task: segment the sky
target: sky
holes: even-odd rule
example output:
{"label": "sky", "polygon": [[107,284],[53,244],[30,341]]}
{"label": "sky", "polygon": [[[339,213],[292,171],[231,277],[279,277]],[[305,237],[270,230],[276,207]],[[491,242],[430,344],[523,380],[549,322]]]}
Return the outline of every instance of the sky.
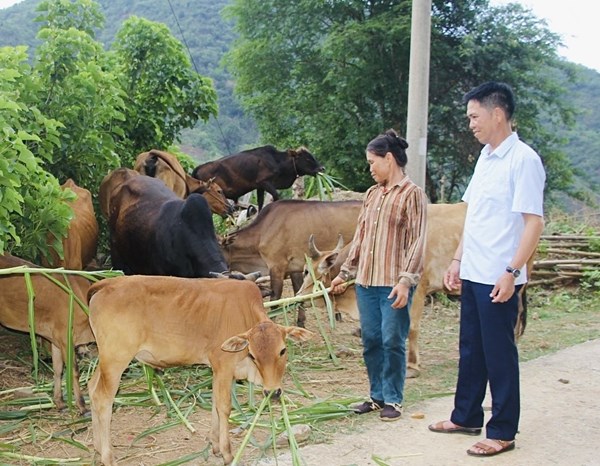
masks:
{"label": "sky", "polygon": [[[596,70],[600,73],[600,55],[595,48],[600,45],[600,29],[597,17],[593,11],[593,2],[586,0],[490,0],[491,4],[498,5],[512,2],[520,3],[525,7],[531,9],[536,16],[547,20],[549,29],[560,35],[565,46],[558,51],[559,55],[563,56],[568,60]],[[22,0],[0,0],[0,9],[5,8],[21,1]]]}

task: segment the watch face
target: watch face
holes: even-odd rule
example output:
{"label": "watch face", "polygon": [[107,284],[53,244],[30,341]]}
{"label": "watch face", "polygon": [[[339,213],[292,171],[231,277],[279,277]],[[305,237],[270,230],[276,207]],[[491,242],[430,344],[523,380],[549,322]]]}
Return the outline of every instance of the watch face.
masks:
{"label": "watch face", "polygon": [[514,269],[513,272],[512,271],[514,277],[517,278],[520,276],[520,270],[518,269]]}

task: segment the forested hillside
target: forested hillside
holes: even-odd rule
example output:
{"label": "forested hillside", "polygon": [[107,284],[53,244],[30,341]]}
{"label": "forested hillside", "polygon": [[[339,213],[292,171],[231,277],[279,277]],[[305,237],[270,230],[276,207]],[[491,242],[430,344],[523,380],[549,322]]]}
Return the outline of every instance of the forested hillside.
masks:
{"label": "forested hillside", "polygon": [[[213,79],[218,96],[219,113],[218,118],[211,118],[207,124],[199,123],[195,129],[186,131],[182,135],[182,142],[187,152],[199,160],[212,159],[238,151],[257,142],[258,134],[253,122],[245,116],[239,104],[233,96],[233,83],[230,76],[219,62],[235,36],[231,24],[223,19],[220,11],[230,2],[226,0],[172,0],[168,1],[156,0],[98,0],[106,19],[105,27],[97,32],[96,38],[106,45],[111,43],[124,20],[133,15],[166,24],[174,36],[189,48],[193,63],[198,73]],[[38,15],[34,9],[42,0],[26,0],[4,10],[0,10],[0,46],[27,45],[34,49],[39,42],[35,39],[40,25],[34,20]]]}
{"label": "forested hillside", "polygon": [[[218,94],[219,116],[210,120],[208,124],[200,123],[192,130],[183,131],[181,142],[184,150],[200,160],[213,159],[236,151],[259,142],[259,136],[253,121],[245,115],[233,93],[234,83],[232,77],[221,65],[221,59],[228,50],[235,37],[232,24],[224,19],[221,13],[230,0],[120,0],[98,0],[106,19],[105,27],[97,32],[97,39],[106,45],[110,44],[123,21],[129,16],[134,15],[165,23],[175,37],[182,41],[190,51],[193,63],[199,73],[213,79]],[[600,191],[600,156],[600,73],[578,66],[582,78],[575,84],[566,84],[570,100],[579,112],[576,116],[576,125],[573,129],[553,128],[554,132],[565,139],[565,151],[577,174],[577,189],[581,190],[583,197],[598,198]],[[0,45],[13,45],[26,44],[33,48],[37,45],[36,36],[39,24],[34,21],[37,15],[35,8],[42,0],[25,0],[14,6],[0,11]]]}

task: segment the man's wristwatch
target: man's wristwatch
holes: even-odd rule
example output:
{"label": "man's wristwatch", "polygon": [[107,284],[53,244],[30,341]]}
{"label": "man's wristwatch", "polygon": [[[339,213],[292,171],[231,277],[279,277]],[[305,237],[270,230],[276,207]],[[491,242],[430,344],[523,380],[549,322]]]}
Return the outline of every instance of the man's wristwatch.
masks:
{"label": "man's wristwatch", "polygon": [[514,278],[518,278],[520,275],[520,270],[518,269],[512,268],[511,266],[507,266],[505,270],[509,273],[513,275]]}

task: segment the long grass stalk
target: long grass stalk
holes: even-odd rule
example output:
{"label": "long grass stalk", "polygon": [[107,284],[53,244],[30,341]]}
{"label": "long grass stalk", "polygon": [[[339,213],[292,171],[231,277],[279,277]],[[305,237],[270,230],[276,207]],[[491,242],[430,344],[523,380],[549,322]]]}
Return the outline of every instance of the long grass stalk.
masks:
{"label": "long grass stalk", "polygon": [[69,308],[67,328],[67,348],[66,359],[65,380],[66,390],[67,406],[73,407],[73,386],[74,382],[73,377],[75,371],[73,370],[76,363],[74,359],[73,325],[74,321],[74,299],[75,295],[71,286],[67,275],[63,275],[65,282],[68,286],[69,290]]}
{"label": "long grass stalk", "polygon": [[[284,305],[288,305],[294,303],[306,301],[315,298],[323,296],[325,294],[330,293],[332,288],[328,287],[305,295],[295,296],[287,298],[283,298],[278,300],[270,301],[263,303],[264,307],[268,308],[281,306]],[[356,281],[353,279],[346,282],[348,286],[354,283]]]}
{"label": "long grass stalk", "polygon": [[169,403],[172,407],[175,412],[177,417],[179,418],[181,422],[190,432],[195,433],[196,431],[184,415],[182,414],[177,405],[173,400],[161,377],[157,375],[156,379],[159,384]]}
{"label": "long grass stalk", "polygon": [[292,462],[293,466],[302,466],[302,461],[299,454],[299,447],[294,435],[288,414],[286,405],[285,401],[285,397],[282,396],[280,401],[281,403],[283,420],[288,434],[288,439],[290,448],[290,452],[292,457]]}
{"label": "long grass stalk", "polygon": [[48,458],[40,457],[9,452],[0,451],[0,458],[3,457],[23,461],[29,462],[31,464],[38,464],[36,463],[49,464],[55,463],[57,464],[72,463],[76,463],[81,461],[81,457],[75,458]]}
{"label": "long grass stalk", "polygon": [[32,282],[30,273],[26,272],[24,275],[26,286],[28,293],[28,316],[29,330],[32,352],[33,372],[33,376],[36,383],[39,383],[38,372],[39,368],[38,361],[39,357],[35,331],[35,314],[34,309],[35,293]]}
{"label": "long grass stalk", "polygon": [[237,451],[231,464],[235,466],[239,465],[240,460],[244,450],[249,442],[253,431],[257,424],[264,409],[268,404],[272,394],[272,391],[268,396],[264,397],[262,402],[259,406],[256,412],[253,420],[240,446]]}

